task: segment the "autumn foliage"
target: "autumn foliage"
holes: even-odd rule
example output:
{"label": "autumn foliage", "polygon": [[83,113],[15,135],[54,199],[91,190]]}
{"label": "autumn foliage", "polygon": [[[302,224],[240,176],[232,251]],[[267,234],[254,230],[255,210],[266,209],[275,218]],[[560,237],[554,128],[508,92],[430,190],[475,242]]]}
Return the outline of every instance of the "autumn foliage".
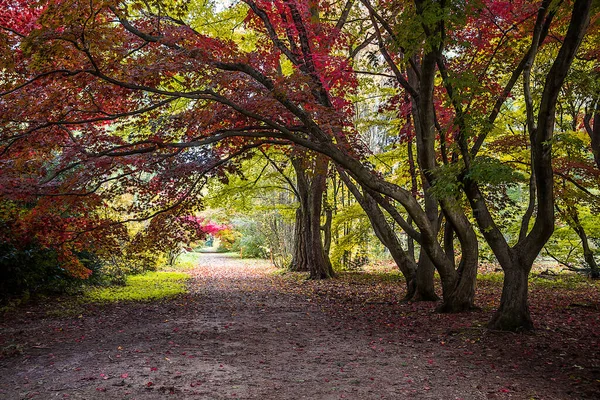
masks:
{"label": "autumn foliage", "polygon": [[[556,176],[595,199],[598,175],[592,160],[598,141],[598,85],[584,91],[573,71],[578,68],[597,78],[597,8],[588,0],[562,1],[389,1],[245,0],[227,10],[205,8],[193,1],[44,0],[0,2],[0,150],[3,242],[16,249],[29,242],[55,250],[63,268],[82,278],[90,273],[77,259],[82,250],[105,254],[120,250],[127,240],[164,251],[221,229],[195,219],[210,180],[228,181],[255,149],[280,151],[302,165],[315,198],[302,206],[315,211],[312,240],[321,244],[320,222],[327,175],[340,174],[369,217],[379,240],[396,251],[394,258],[410,283],[420,271],[429,270],[429,288],[417,287],[416,294],[433,293],[433,269],[439,271],[443,292],[442,311],[455,312],[473,309],[481,236],[505,272],[505,291],[491,327],[515,330],[533,328],[527,304],[527,276],[554,229],[559,201],[573,195],[569,188],[557,189]],[[358,126],[358,104],[383,96],[376,109],[393,115],[397,123],[388,125],[397,145],[406,145],[409,168],[401,172],[411,182],[394,177],[404,160],[398,159],[384,172],[363,141]],[[526,188],[515,211],[522,216],[518,233],[507,231],[502,214],[510,191]],[[225,33],[209,22],[208,13],[237,13],[239,22]],[[419,244],[423,254],[418,263],[401,246],[394,223]],[[568,214],[562,213],[585,242],[575,205],[566,199]],[[587,129],[574,158],[573,147],[553,144]],[[144,232],[133,239],[124,224],[145,222]],[[327,245],[315,257],[327,267]],[[310,271],[313,277],[331,277],[330,271]],[[377,77],[376,83],[369,88],[363,76]]]}

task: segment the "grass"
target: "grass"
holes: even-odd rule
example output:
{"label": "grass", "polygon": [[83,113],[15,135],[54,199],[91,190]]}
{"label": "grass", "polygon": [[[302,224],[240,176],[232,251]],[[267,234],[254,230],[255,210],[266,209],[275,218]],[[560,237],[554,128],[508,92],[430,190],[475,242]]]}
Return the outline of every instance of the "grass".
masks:
{"label": "grass", "polygon": [[501,285],[502,285],[504,278],[504,274],[501,272],[488,272],[484,273],[478,273],[477,275],[477,279],[478,281],[482,281],[494,283]]}
{"label": "grass", "polygon": [[[385,283],[404,282],[404,278],[395,265],[388,263],[375,263],[364,266],[361,271],[336,271],[338,280],[356,283]],[[538,273],[536,269],[536,272],[532,272],[529,277],[529,282],[532,287],[537,288],[577,290],[581,290],[593,286],[600,285],[600,280],[593,281],[580,274],[566,271],[546,275]],[[504,278],[504,273],[499,271],[487,271],[477,273],[477,280],[495,285],[502,286]],[[293,272],[283,269],[278,269],[271,273],[278,276],[283,276],[289,279],[297,281],[302,281],[306,279],[308,273],[297,272]],[[436,271],[434,280],[439,281],[439,276]]]}
{"label": "grass", "polygon": [[595,282],[580,274],[572,273],[561,273],[556,275],[542,276],[538,275],[530,276],[529,282],[536,286],[551,289],[563,289],[574,290],[583,289],[587,287],[595,285]]}
{"label": "grass", "polygon": [[198,264],[199,253],[193,252],[187,252],[180,255],[177,260],[173,269],[180,270],[189,270],[194,268]]}
{"label": "grass", "polygon": [[[529,277],[529,282],[531,286],[538,288],[556,289],[579,290],[591,286],[596,285],[596,283],[582,275],[571,272],[561,272],[554,275],[542,275],[538,273],[532,273]],[[489,282],[502,285],[504,278],[504,274],[501,272],[489,272],[487,273],[479,273],[477,277],[478,281]]]}
{"label": "grass", "polygon": [[110,302],[133,301],[147,301],[173,297],[186,292],[185,283],[190,277],[186,273],[176,272],[157,271],[159,272],[149,272],[142,275],[131,276],[127,277],[125,286],[101,288],[96,288],[92,289],[85,294],[85,301],[103,303]]}

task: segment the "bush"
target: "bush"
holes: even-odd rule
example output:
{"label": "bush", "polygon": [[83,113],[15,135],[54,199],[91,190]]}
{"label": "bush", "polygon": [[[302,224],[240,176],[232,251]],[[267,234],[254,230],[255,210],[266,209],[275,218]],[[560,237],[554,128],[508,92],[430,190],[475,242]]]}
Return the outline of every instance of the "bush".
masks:
{"label": "bush", "polygon": [[100,271],[104,280],[113,285],[125,285],[127,275],[135,275],[150,271],[156,271],[160,265],[166,265],[166,257],[164,254],[147,252],[139,253],[125,249],[121,254],[115,254],[103,257],[101,261],[102,266]]}
{"label": "bush", "polygon": [[92,270],[92,274],[88,280],[84,280],[74,277],[67,271],[60,266],[56,252],[50,249],[45,249],[35,243],[23,249],[19,249],[8,243],[1,243],[0,248],[0,299],[5,300],[12,297],[23,296],[27,297],[31,294],[59,294],[80,291],[84,285],[98,282],[100,278],[99,272],[101,265],[98,259],[90,253],[82,253],[76,254],[86,268]]}
{"label": "bush", "polygon": [[267,258],[268,256],[267,246],[266,245],[267,241],[265,235],[261,230],[258,222],[253,220],[241,218],[234,220],[233,224],[237,231],[241,234],[237,243],[232,246],[232,248],[238,247],[244,258]]}

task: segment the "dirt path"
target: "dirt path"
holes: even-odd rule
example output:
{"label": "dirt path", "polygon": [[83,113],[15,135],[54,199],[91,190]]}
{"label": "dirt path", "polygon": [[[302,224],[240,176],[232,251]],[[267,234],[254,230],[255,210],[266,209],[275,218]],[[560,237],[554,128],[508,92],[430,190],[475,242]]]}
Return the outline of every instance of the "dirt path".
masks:
{"label": "dirt path", "polygon": [[[521,367],[500,366],[507,357],[510,365],[520,363],[519,347],[481,354],[486,348],[473,344],[475,353],[452,343],[452,339],[410,324],[392,329],[368,317],[351,302],[334,298],[328,293],[312,296],[299,285],[269,273],[271,269],[264,263],[243,261],[217,254],[207,254],[193,271],[190,294],[165,302],[113,305],[91,310],[75,318],[44,318],[30,310],[28,315],[1,322],[0,331],[3,343],[18,341],[20,354],[0,360],[0,399],[161,399],[166,398],[239,399],[486,399],[490,398],[545,399],[594,398],[596,385],[576,393],[561,380],[551,380],[552,370]],[[516,334],[509,342],[530,342]]]}

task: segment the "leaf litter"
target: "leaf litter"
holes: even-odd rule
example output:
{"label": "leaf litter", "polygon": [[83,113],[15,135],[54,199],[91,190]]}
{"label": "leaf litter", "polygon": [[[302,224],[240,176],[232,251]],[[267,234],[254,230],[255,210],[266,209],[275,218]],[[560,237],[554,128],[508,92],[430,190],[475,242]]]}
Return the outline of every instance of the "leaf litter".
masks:
{"label": "leaf litter", "polygon": [[21,351],[4,355],[0,362],[0,399],[55,398],[80,399],[161,399],[166,398],[239,399],[381,399],[411,398],[424,399],[592,399],[600,397],[600,319],[597,309],[599,295],[596,285],[584,291],[533,286],[530,305],[538,329],[532,334],[499,333],[486,330],[484,325],[499,301],[500,283],[480,280],[476,299],[482,311],[460,314],[436,314],[432,303],[402,303],[403,282],[373,275],[350,272],[330,281],[306,281],[296,274],[278,274],[265,261],[241,260],[227,255],[205,254],[190,272],[189,293],[169,300],[93,306],[77,317],[51,317],[36,308],[5,317],[0,324],[0,345],[18,344]]}

